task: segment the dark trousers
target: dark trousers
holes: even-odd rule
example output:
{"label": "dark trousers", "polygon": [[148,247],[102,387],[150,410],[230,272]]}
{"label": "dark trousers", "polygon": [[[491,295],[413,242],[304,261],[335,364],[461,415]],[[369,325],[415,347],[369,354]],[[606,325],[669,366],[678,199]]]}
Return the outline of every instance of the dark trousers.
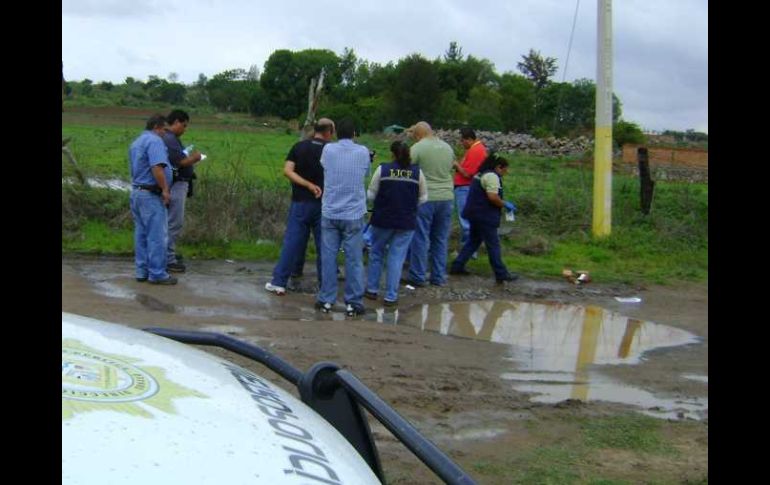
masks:
{"label": "dark trousers", "polygon": [[469,237],[462,248],[457,258],[453,261],[451,266],[453,270],[464,269],[465,264],[478,249],[483,241],[486,247],[490,264],[494,272],[496,279],[500,279],[508,275],[508,271],[501,257],[501,248],[498,234],[497,227],[472,220],[470,220],[470,228]]}

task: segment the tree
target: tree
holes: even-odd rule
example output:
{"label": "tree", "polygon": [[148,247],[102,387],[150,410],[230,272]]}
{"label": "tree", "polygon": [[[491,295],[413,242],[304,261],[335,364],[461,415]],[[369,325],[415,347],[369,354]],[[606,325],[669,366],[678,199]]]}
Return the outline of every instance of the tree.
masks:
{"label": "tree", "polygon": [[167,78],[169,82],[174,83],[176,83],[178,80],[179,75],[175,72],[170,72]]}
{"label": "tree", "polygon": [[445,53],[444,57],[444,61],[448,63],[458,63],[462,61],[463,56],[461,48],[456,41],[451,41],[448,49]]}
{"label": "tree", "polygon": [[328,86],[338,84],[340,79],[339,66],[339,59],[335,53],[328,50],[308,49],[294,53],[288,50],[283,49],[274,51],[266,61],[264,70],[260,79],[260,83],[271,103],[271,112],[285,119],[297,118],[305,112],[308,87],[312,78],[318,77],[322,69],[325,69],[325,83],[327,87],[323,90],[328,93]]}
{"label": "tree", "polygon": [[501,120],[503,124],[504,130],[516,132],[520,133],[529,131],[534,120],[535,98],[535,88],[533,83],[525,77],[517,74],[507,73],[502,76],[500,85],[501,103]]}
{"label": "tree", "polygon": [[643,144],[646,142],[646,138],[640,127],[634,123],[620,120],[613,126],[613,140],[617,146],[622,148],[624,144]]}
{"label": "tree", "polygon": [[549,78],[557,72],[556,59],[551,57],[543,58],[541,54],[531,48],[528,54],[522,56],[523,62],[517,63],[517,68],[534,83],[538,90],[543,88],[550,82]]}
{"label": "tree", "polygon": [[440,99],[439,79],[437,66],[418,54],[413,54],[399,61],[396,67],[395,78],[388,92],[389,97],[392,101],[395,117],[403,124],[412,124],[421,120],[431,119],[435,115]]}

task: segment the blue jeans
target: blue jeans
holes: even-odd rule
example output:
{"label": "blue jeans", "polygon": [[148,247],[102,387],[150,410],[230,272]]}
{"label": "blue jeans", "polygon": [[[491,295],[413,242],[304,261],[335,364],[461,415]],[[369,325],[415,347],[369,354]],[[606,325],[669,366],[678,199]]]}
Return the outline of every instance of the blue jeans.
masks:
{"label": "blue jeans", "polygon": [[372,232],[372,246],[369,256],[367,276],[367,291],[371,293],[378,293],[380,279],[382,271],[383,260],[387,249],[386,278],[386,290],[384,299],[390,301],[398,301],[398,290],[403,264],[415,230],[399,230],[382,228],[370,225]]}
{"label": "blue jeans", "polygon": [[470,226],[469,221],[461,216],[463,210],[466,204],[470,186],[459,186],[454,188],[455,202],[455,207],[461,231],[461,248],[467,241],[469,236]]}
{"label": "blue jeans", "polygon": [[471,221],[469,239],[463,247],[458,256],[451,264],[453,269],[464,269],[465,265],[475,251],[476,252],[483,241],[487,249],[488,258],[495,275],[498,280],[508,275],[508,271],[501,257],[501,247],[497,227],[481,223],[475,221]]}
{"label": "blue jeans", "polygon": [[321,242],[321,200],[314,201],[292,201],[289,208],[285,232],[279,260],[274,269],[271,283],[276,286],[286,287],[291,274],[301,273],[303,267],[298,264],[304,265],[306,249],[311,231],[312,231],[318,255],[316,259],[317,275],[321,282],[322,269],[320,252]]}
{"label": "blue jeans", "polygon": [[363,238],[364,218],[353,220],[330,219],[322,216],[321,221],[321,286],[317,301],[334,304],[336,301],[338,286],[336,270],[336,258],[340,248],[343,248],[345,256],[345,276],[344,303],[363,308],[364,279],[363,258]]}
{"label": "blue jeans", "polygon": [[430,283],[443,286],[447,279],[446,270],[448,243],[453,205],[451,200],[444,201],[429,201],[419,206],[417,216],[417,227],[410,246],[410,257],[409,280],[420,283],[426,280],[428,262],[430,258]]}
{"label": "blue jeans", "polygon": [[168,240],[166,256],[168,265],[177,262],[175,251],[176,240],[182,229],[184,220],[185,206],[189,182],[177,181],[171,186],[170,193],[170,202],[168,208]]}
{"label": "blue jeans", "polygon": [[154,194],[148,191],[133,189],[130,195],[130,206],[134,221],[135,228],[134,233],[136,278],[147,278],[152,281],[164,280],[169,277],[166,268],[166,255],[168,232],[167,210],[160,195]]}

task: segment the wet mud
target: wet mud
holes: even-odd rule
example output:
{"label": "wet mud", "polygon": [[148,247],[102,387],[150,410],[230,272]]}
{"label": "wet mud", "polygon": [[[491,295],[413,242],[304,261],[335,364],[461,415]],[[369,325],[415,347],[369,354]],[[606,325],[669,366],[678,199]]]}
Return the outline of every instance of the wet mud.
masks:
{"label": "wet mud", "polygon": [[[466,469],[481,461],[506,462],[513,451],[543,446],[575,431],[569,420],[576,417],[609,416],[635,411],[665,420],[702,424],[680,437],[689,459],[681,464],[682,473],[696,477],[707,472],[708,374],[708,296],[706,284],[640,287],[594,283],[579,287],[563,281],[523,280],[502,285],[481,276],[451,277],[447,286],[400,290],[398,309],[384,308],[381,301],[366,301],[367,315],[355,318],[344,317],[341,301],[330,315],[313,310],[316,282],[309,263],[304,278],[291,283],[287,296],[278,297],[263,290],[272,270],[272,263],[212,261],[188,261],[188,272],[181,275],[177,286],[155,286],[134,281],[132,259],[62,256],[62,310],[140,328],[153,326],[220,332],[263,346],[304,372],[317,361],[332,361],[350,370]],[[437,483],[430,472],[373,419],[372,426],[386,470],[396,464],[396,483]],[[254,371],[293,391],[290,385],[261,366],[221,350],[205,348]],[[615,297],[641,297],[640,303],[619,302]],[[671,472],[682,476],[675,461]]]}

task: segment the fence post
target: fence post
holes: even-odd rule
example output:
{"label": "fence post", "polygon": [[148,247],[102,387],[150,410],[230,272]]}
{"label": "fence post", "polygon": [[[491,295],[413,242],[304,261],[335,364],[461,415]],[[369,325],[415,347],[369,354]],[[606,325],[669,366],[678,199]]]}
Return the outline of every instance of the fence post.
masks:
{"label": "fence post", "polygon": [[645,147],[640,147],[637,151],[640,185],[640,190],[641,210],[644,215],[649,215],[652,201],[655,182],[651,178],[649,163],[648,149]]}

